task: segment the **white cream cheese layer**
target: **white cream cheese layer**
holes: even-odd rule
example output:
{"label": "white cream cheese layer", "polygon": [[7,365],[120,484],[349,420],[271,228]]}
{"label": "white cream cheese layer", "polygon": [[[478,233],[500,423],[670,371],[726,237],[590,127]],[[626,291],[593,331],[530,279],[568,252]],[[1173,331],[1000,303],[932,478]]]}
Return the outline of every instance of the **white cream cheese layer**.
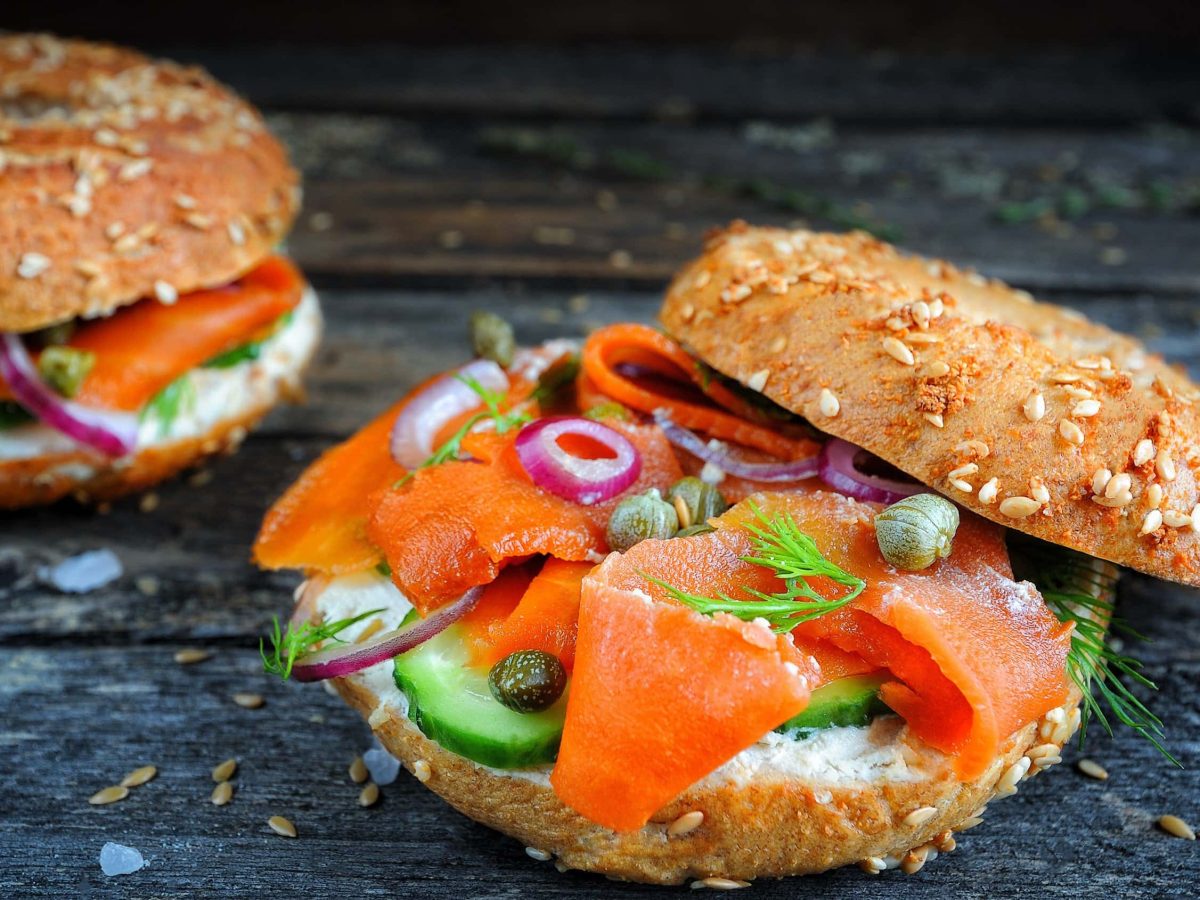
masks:
{"label": "white cream cheese layer", "polygon": [[[779,778],[807,780],[824,785],[849,785],[857,782],[908,781],[923,780],[927,775],[908,766],[901,742],[875,734],[868,727],[840,727],[825,729],[801,741],[772,731],[700,781],[701,787]],[[384,609],[380,617],[387,627],[395,627],[413,607],[391,582],[372,571],[333,579],[313,601],[323,620],[347,618],[372,609]],[[406,716],[408,701],[392,680],[393,664],[387,660],[350,677],[374,693],[380,708]],[[496,775],[527,780],[549,786],[550,765],[520,770],[504,770],[479,766]],[[370,623],[364,621],[343,633],[351,641]]]}
{"label": "white cream cheese layer", "polygon": [[[197,368],[187,375],[190,386],[176,416],[167,424],[152,415],[145,416],[139,428],[138,449],[159,446],[207,434],[220,422],[242,418],[254,410],[274,402],[281,387],[287,384],[298,384],[301,371],[319,343],[322,325],[321,312],[315,292],[308,286],[287,325],[264,342],[259,357],[227,368]],[[58,431],[37,423],[0,430],[0,461],[20,460],[79,450],[79,445]]]}

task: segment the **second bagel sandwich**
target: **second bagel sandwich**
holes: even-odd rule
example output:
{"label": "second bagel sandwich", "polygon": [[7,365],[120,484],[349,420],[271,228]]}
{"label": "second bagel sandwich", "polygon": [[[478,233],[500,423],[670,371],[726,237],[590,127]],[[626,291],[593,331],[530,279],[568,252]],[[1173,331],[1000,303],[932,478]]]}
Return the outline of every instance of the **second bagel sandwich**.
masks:
{"label": "second bagel sandwich", "polygon": [[48,503],[70,494],[83,501],[107,499],[147,487],[221,450],[236,447],[253,425],[281,399],[299,395],[302,374],[318,344],[323,323],[317,299],[296,266],[277,251],[300,206],[300,182],[281,144],[269,133],[257,111],[199,69],[147,58],[122,48],[37,34],[0,36],[0,238],[0,509]]}

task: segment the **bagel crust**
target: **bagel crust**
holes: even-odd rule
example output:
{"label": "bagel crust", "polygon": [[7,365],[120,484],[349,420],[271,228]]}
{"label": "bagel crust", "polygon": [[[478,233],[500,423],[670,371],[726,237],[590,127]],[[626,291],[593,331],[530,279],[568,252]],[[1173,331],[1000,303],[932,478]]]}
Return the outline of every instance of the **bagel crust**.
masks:
{"label": "bagel crust", "polygon": [[283,146],[267,131],[259,113],[200,69],[150,59],[127,49],[42,35],[0,35],[0,330],[25,332],[74,318],[103,315],[141,298],[156,296],[168,303],[189,291],[228,284],[260,262],[284,237],[298,209],[301,189]]}
{"label": "bagel crust", "polygon": [[1200,587],[1200,450],[1196,385],[1134,340],[1061,307],[1035,302],[1028,294],[943,262],[908,256],[862,233],[839,235],[735,225],[711,237],[703,254],[675,277],[660,313],[663,325],[705,363],[811,421],[817,428],[865,448],[967,508],[1010,528],[1166,579]]}

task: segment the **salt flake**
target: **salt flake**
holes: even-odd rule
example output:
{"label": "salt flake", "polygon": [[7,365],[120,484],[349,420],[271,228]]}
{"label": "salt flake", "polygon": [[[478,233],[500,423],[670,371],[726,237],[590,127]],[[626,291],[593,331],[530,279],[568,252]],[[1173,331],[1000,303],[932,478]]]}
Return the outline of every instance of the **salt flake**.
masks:
{"label": "salt flake", "polygon": [[38,579],[66,593],[87,593],[105,586],[120,577],[124,571],[121,561],[112,550],[105,549],[86,552],[64,560],[56,565],[48,567],[41,567],[38,572]]}
{"label": "salt flake", "polygon": [[106,842],[103,846],[99,856],[100,865],[104,874],[109,877],[130,874],[139,870],[146,865],[143,855],[136,849],[112,842]]}
{"label": "salt flake", "polygon": [[363,760],[374,782],[382,786],[392,784],[398,776],[401,763],[376,741],[375,746],[363,753]]}

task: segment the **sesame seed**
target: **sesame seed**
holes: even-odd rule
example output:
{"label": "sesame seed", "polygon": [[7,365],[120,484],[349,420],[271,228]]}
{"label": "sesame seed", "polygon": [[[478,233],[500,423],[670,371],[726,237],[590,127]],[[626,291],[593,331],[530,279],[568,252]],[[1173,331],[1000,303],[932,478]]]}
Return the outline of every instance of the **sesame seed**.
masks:
{"label": "sesame seed", "polygon": [[993,477],[980,487],[978,494],[978,500],[985,505],[989,505],[995,502],[998,490],[998,479]]}
{"label": "sesame seed", "polygon": [[930,306],[924,301],[918,301],[912,305],[912,315],[914,321],[921,330],[926,330],[929,326],[931,315]]}
{"label": "sesame seed", "polygon": [[1083,444],[1085,437],[1081,428],[1075,423],[1068,419],[1060,419],[1059,424],[1058,431],[1061,437],[1070,443],[1077,446]]}
{"label": "sesame seed", "polygon": [[1107,468],[1101,468],[1094,473],[1091,484],[1093,494],[1102,494],[1106,486],[1112,478],[1112,472]]}
{"label": "sesame seed", "polygon": [[179,194],[174,197],[174,204],[180,209],[189,210],[195,209],[197,205],[197,201],[193,196],[186,194]]}
{"label": "sesame seed", "polygon": [[152,160],[148,159],[140,159],[127,163],[120,168],[118,172],[118,181],[123,182],[130,182],[142,177],[150,172],[153,166]]}
{"label": "sesame seed", "polygon": [[811,282],[819,284],[826,284],[834,281],[835,277],[832,273],[822,270],[817,270],[807,274],[807,279]]}
{"label": "sesame seed", "polygon": [[232,800],[234,792],[234,787],[232,783],[228,781],[224,781],[216,784],[210,796],[210,800],[213,805],[220,806],[226,805]]}
{"label": "sesame seed", "polygon": [[838,416],[840,409],[840,402],[836,395],[828,388],[823,388],[820,394],[819,403],[819,408],[823,416],[831,418]]}
{"label": "sesame seed", "polygon": [[705,269],[700,272],[693,281],[693,288],[698,290],[704,288],[710,283],[712,275],[711,270]]}
{"label": "sesame seed", "polygon": [[1034,498],[1023,496],[1008,497],[1000,503],[999,509],[1002,514],[1011,518],[1025,518],[1037,512],[1041,505]]}
{"label": "sesame seed", "polygon": [[1083,758],[1078,761],[1076,765],[1078,770],[1083,774],[1091,778],[1098,780],[1107,780],[1110,774],[1099,763],[1087,758]]}
{"label": "sesame seed", "polygon": [[1147,503],[1150,508],[1159,508],[1162,502],[1164,493],[1161,485],[1157,483],[1152,483],[1146,491],[1146,497]]}
{"label": "sesame seed", "polygon": [[42,254],[34,252],[26,252],[20,258],[17,268],[17,275],[24,279],[35,279],[50,268],[51,262],[49,258]]}
{"label": "sesame seed", "polygon": [[960,478],[978,473],[980,467],[974,462],[967,463],[949,472],[947,477],[951,479]]}
{"label": "sesame seed", "polygon": [[938,811],[936,807],[930,806],[925,806],[916,809],[909,813],[903,820],[902,824],[908,827],[917,827],[927,822],[936,815]]}
{"label": "sesame seed", "polygon": [[246,237],[244,229],[240,222],[234,221],[227,222],[227,232],[230,239],[236,246],[242,246],[245,242]]}
{"label": "sesame seed", "polygon": [[1192,520],[1192,515],[1173,510],[1169,510],[1163,513],[1163,521],[1166,526],[1175,528],[1190,527]]}
{"label": "sesame seed", "polygon": [[1006,769],[997,783],[996,790],[998,796],[1002,797],[1011,795],[1017,792],[1017,784],[1028,772],[1033,762],[1027,757],[1022,757]]}
{"label": "sesame seed", "polygon": [[197,648],[185,648],[175,652],[174,657],[174,661],[181,665],[191,665],[206,661],[213,655],[209,651]]}
{"label": "sesame seed", "polygon": [[1155,469],[1159,476],[1165,481],[1173,481],[1176,477],[1176,469],[1174,461],[1165,448],[1158,450],[1155,460]]}
{"label": "sesame seed", "polygon": [[1132,485],[1132,481],[1130,475],[1126,473],[1120,473],[1107,481],[1103,491],[1105,497],[1111,499],[1115,498],[1130,491]]}
{"label": "sesame seed", "polygon": [[929,365],[926,371],[927,376],[936,378],[946,376],[950,371],[950,366],[944,360],[936,360]]}
{"label": "sesame seed", "polygon": [[1132,496],[1130,492],[1126,491],[1121,493],[1114,497],[1110,498],[1100,495],[1092,495],[1091,500],[1099,505],[1109,508],[1120,508],[1129,505],[1132,501]]}
{"label": "sesame seed", "polygon": [[1193,507],[1191,514],[1191,525],[1193,532],[1200,533],[1200,502]]}
{"label": "sesame seed", "polygon": [[945,308],[944,302],[939,296],[929,303],[931,317],[936,319],[942,316]]}
{"label": "sesame seed", "polygon": [[1157,509],[1152,509],[1147,513],[1142,522],[1139,534],[1143,536],[1154,532],[1163,525],[1163,514]]}
{"label": "sesame seed", "polygon": [[876,857],[869,857],[859,861],[858,866],[864,873],[872,875],[877,875],[886,869],[886,863],[883,859]]}
{"label": "sesame seed", "polygon": [[947,829],[934,837],[933,842],[939,853],[948,853],[953,852],[958,846],[951,830]]}
{"label": "sesame seed", "polygon": [[893,331],[900,331],[905,330],[908,326],[905,320],[897,316],[890,316],[885,322],[885,327]]}
{"label": "sesame seed", "polygon": [[921,870],[928,859],[929,853],[928,848],[922,847],[910,851],[906,853],[901,862],[900,868],[906,874],[910,875],[915,874]]}
{"label": "sesame seed", "polygon": [[218,783],[228,781],[233,777],[236,772],[238,764],[236,758],[229,758],[216,766],[212,769],[211,774],[213,781]]}
{"label": "sesame seed", "polygon": [[1040,477],[1035,477],[1030,480],[1030,495],[1040,503],[1044,505],[1049,503],[1051,498],[1048,490],[1043,481]]}
{"label": "sesame seed", "polygon": [[969,817],[958,824],[957,830],[964,831],[974,828],[983,823],[984,819],[979,816],[972,816],[974,817]]}
{"label": "sesame seed", "polygon": [[696,830],[703,822],[705,817],[703,812],[698,810],[694,810],[683,814],[670,823],[667,829],[667,835],[676,837],[688,834]]}
{"label": "sesame seed", "polygon": [[178,291],[174,286],[164,280],[159,280],[154,283],[154,291],[157,299],[165,305],[173,305],[178,299]]}
{"label": "sesame seed", "polygon": [[1163,815],[1157,821],[1158,826],[1167,833],[1173,836],[1192,841],[1196,840],[1196,835],[1193,829],[1182,819],[1173,815]]}
{"label": "sesame seed", "polygon": [[889,336],[883,339],[882,344],[884,351],[895,360],[905,365],[910,366],[915,365],[915,358],[910,347],[895,337]]}
{"label": "sesame seed", "polygon": [[944,428],[944,419],[941,413],[924,412],[923,416],[926,421],[937,428]]}
{"label": "sesame seed", "polygon": [[128,788],[143,785],[156,777],[158,769],[152,765],[147,765],[138,768],[128,773],[120,782],[120,786]]}
{"label": "sesame seed", "polygon": [[121,785],[113,785],[105,788],[97,792],[89,798],[88,803],[91,805],[107,805],[125,799],[129,793],[128,787]]}
{"label": "sesame seed", "polygon": [[956,445],[954,449],[957,453],[969,452],[973,453],[977,459],[982,459],[987,458],[990,454],[990,449],[987,444],[979,440],[965,440]]}
{"label": "sesame seed", "polygon": [[752,288],[746,284],[736,284],[726,287],[720,294],[720,300],[724,303],[734,303],[739,302],[749,297],[752,292]]}
{"label": "sesame seed", "polygon": [[1141,466],[1151,461],[1156,456],[1156,450],[1154,444],[1150,439],[1146,438],[1139,441],[1135,447],[1133,458],[1133,462],[1135,466]]}
{"label": "sesame seed", "polygon": [[1078,382],[1082,380],[1083,376],[1074,372],[1064,371],[1060,371],[1051,375],[1051,381],[1056,384],[1069,384]]}
{"label": "sesame seed", "polygon": [[1022,407],[1025,416],[1031,422],[1035,422],[1039,421],[1044,417],[1046,410],[1044,398],[1040,392],[1034,392],[1027,398]]}
{"label": "sesame seed", "polygon": [[907,340],[910,344],[927,345],[940,343],[944,340],[941,335],[930,332],[916,332],[907,336]]}
{"label": "sesame seed", "polygon": [[244,692],[239,692],[232,695],[233,702],[244,709],[256,709],[260,708],[265,704],[265,700],[260,694]]}
{"label": "sesame seed", "polygon": [[1093,399],[1085,399],[1077,403],[1072,410],[1072,415],[1078,418],[1083,418],[1092,417],[1098,414],[1100,410],[1100,401]]}
{"label": "sesame seed", "polygon": [[768,348],[769,352],[776,354],[781,353],[786,349],[787,343],[787,338],[783,335],[779,335],[773,338]]}
{"label": "sesame seed", "polygon": [[753,373],[747,381],[747,386],[753,391],[760,392],[764,389],[770,376],[770,370],[764,368]]}
{"label": "sesame seed", "polygon": [[428,761],[421,759],[413,763],[413,773],[419,782],[424,783],[428,782],[432,775],[432,770]]}
{"label": "sesame seed", "polygon": [[361,807],[369,807],[378,802],[380,795],[380,790],[377,784],[370,782],[364,786],[359,795],[358,802]]}
{"label": "sesame seed", "polygon": [[98,144],[109,147],[116,146],[120,139],[117,133],[109,129],[99,129],[93,135],[93,140]]}
{"label": "sesame seed", "polygon": [[211,216],[199,213],[190,213],[182,219],[186,224],[198,230],[204,231],[212,227],[213,223],[213,219]]}
{"label": "sesame seed", "polygon": [[1061,390],[1069,396],[1077,400],[1083,400],[1094,399],[1094,393],[1088,388],[1075,385],[1062,385]]}
{"label": "sesame seed", "polygon": [[535,847],[527,846],[525,850],[526,855],[535,860],[544,862],[552,859],[552,854],[544,850]]}
{"label": "sesame seed", "polygon": [[277,835],[290,838],[296,838],[298,835],[297,829],[293,823],[285,817],[274,815],[267,820],[268,825]]}
{"label": "sesame seed", "polygon": [[352,762],[348,770],[349,776],[354,783],[360,784],[366,781],[369,776],[369,771],[362,756],[357,756]]}
{"label": "sesame seed", "polygon": [[745,888],[750,886],[749,882],[719,877],[709,877],[691,882],[691,889],[733,890]]}

